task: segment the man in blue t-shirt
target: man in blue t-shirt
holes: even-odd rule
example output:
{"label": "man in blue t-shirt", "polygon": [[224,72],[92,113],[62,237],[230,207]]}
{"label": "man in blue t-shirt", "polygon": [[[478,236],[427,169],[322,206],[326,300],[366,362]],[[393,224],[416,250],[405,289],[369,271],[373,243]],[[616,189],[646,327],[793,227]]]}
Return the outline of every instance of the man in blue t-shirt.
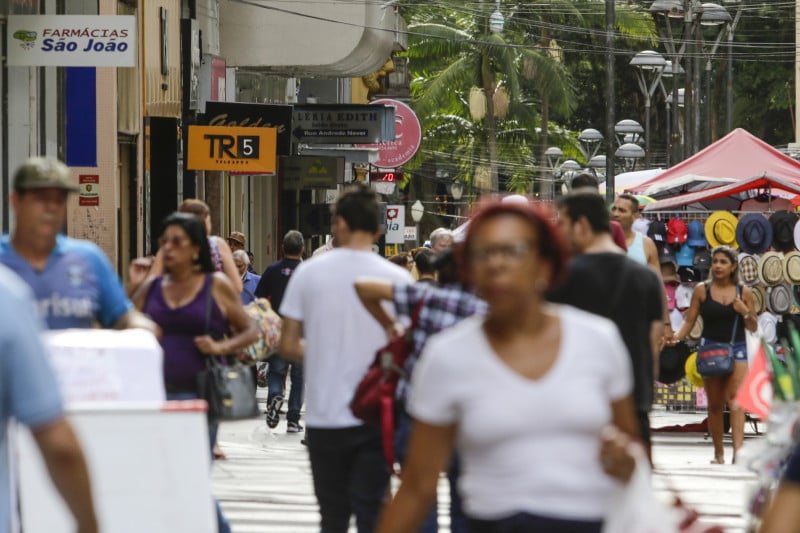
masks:
{"label": "man in blue t-shirt", "polygon": [[56,380],[44,354],[45,350],[40,340],[40,322],[31,303],[33,299],[29,288],[5,267],[0,266],[0,336],[0,533],[9,533],[11,525],[11,494],[6,431],[9,420],[13,419],[31,429],[34,439],[42,454],[53,482],[75,518],[78,531],[89,533],[98,531],[85,459],[70,424],[65,420]]}
{"label": "man in blue t-shirt", "polygon": [[133,308],[110,261],[95,243],[70,238],[60,234],[66,215],[67,195],[79,189],[73,184],[69,168],[57,160],[33,156],[15,172],[11,202],[15,214],[14,233],[0,238],[0,262],[18,274],[32,288],[39,313],[45,320],[49,329],[90,328],[98,324],[119,329],[140,327],[158,333],[158,326]]}
{"label": "man in blue t-shirt", "polygon": [[[276,312],[280,307],[286,287],[293,272],[301,262],[304,248],[303,234],[295,230],[289,230],[284,237],[282,245],[284,257],[266,268],[254,292],[257,297],[268,299]],[[266,423],[272,429],[278,425],[281,407],[283,403],[285,380],[290,363],[276,353],[269,360],[267,375],[268,397]],[[292,362],[290,374],[292,384],[289,398],[287,416],[287,433],[297,433],[305,429],[299,422],[303,399],[303,373],[302,364]]]}

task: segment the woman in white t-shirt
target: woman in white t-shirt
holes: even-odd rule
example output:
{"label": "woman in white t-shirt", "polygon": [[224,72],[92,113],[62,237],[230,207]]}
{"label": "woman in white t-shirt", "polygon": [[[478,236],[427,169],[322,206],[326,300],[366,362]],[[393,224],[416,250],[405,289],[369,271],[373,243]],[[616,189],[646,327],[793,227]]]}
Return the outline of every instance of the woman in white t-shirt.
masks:
{"label": "woman in white t-shirt", "polygon": [[484,207],[472,219],[464,245],[465,273],[489,305],[487,317],[473,317],[430,339],[414,372],[407,408],[415,420],[400,490],[383,514],[379,533],[415,531],[434,497],[439,474],[456,446],[461,454],[463,474],[459,485],[470,532],[541,532],[599,533],[616,480],[628,480],[635,465],[627,447],[636,430],[629,357],[613,322],[570,307],[547,304],[542,297],[565,266],[565,253],[547,213],[530,205],[493,203]]}

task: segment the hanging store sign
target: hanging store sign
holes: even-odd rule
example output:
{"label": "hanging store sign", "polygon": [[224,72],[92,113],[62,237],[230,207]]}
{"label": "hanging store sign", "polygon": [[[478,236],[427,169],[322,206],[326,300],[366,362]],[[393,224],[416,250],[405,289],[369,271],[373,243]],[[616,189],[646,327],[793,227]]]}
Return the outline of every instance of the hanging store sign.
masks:
{"label": "hanging store sign", "polygon": [[277,154],[282,155],[289,155],[291,151],[291,141],[292,107],[288,105],[256,104],[246,103],[215,102],[206,102],[204,114],[199,117],[199,122],[206,125],[213,126],[254,127],[271,127],[277,129]]}
{"label": "hanging store sign", "polygon": [[291,190],[308,189],[331,189],[344,182],[345,157],[295,156],[286,156],[280,158],[280,175],[283,188]]}
{"label": "hanging store sign", "polygon": [[130,15],[11,15],[7,19],[7,65],[14,66],[132,67],[137,65],[136,17]]}
{"label": "hanging store sign", "polygon": [[403,244],[405,241],[405,207],[402,205],[386,205],[386,211],[385,240],[386,244]]}
{"label": "hanging store sign", "polygon": [[384,142],[376,146],[379,150],[379,157],[373,164],[378,167],[391,168],[396,168],[408,162],[417,152],[421,144],[422,136],[421,125],[414,111],[407,105],[401,101],[390,99],[380,99],[372,101],[370,105],[381,105],[395,108],[395,140]]}
{"label": "hanging store sign", "polygon": [[362,143],[373,144],[395,140],[394,107],[367,105],[303,105],[294,107],[292,135],[300,141],[313,144],[349,144]]}
{"label": "hanging store sign", "polygon": [[191,170],[234,171],[250,174],[274,174],[276,170],[276,146],[277,130],[272,128],[189,126],[188,151],[187,168]]}

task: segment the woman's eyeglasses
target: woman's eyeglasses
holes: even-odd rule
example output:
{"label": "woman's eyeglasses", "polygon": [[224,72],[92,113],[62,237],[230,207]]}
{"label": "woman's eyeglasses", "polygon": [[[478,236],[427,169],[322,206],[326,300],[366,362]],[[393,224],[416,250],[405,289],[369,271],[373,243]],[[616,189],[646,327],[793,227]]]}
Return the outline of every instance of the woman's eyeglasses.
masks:
{"label": "woman's eyeglasses", "polygon": [[515,244],[497,245],[481,247],[477,247],[472,250],[469,255],[472,262],[478,264],[482,264],[488,262],[493,256],[498,255],[504,260],[518,262],[524,259],[532,249],[531,245],[527,243],[517,243]]}
{"label": "woman's eyeglasses", "polygon": [[159,247],[164,247],[168,243],[175,247],[180,247],[190,240],[190,239],[183,237],[178,236],[174,236],[169,238],[165,237],[159,238]]}

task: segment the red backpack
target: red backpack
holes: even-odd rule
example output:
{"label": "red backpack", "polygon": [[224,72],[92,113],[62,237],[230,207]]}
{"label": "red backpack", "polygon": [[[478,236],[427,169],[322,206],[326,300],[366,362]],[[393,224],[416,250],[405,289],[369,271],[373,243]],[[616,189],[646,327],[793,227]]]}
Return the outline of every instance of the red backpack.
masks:
{"label": "red backpack", "polygon": [[358,385],[350,405],[352,413],[367,424],[380,427],[382,432],[384,452],[385,457],[391,469],[394,470],[394,421],[396,390],[400,377],[405,375],[405,363],[414,350],[413,332],[417,324],[424,299],[420,300],[413,313],[411,324],[404,334],[385,345],[376,352],[375,359]]}

